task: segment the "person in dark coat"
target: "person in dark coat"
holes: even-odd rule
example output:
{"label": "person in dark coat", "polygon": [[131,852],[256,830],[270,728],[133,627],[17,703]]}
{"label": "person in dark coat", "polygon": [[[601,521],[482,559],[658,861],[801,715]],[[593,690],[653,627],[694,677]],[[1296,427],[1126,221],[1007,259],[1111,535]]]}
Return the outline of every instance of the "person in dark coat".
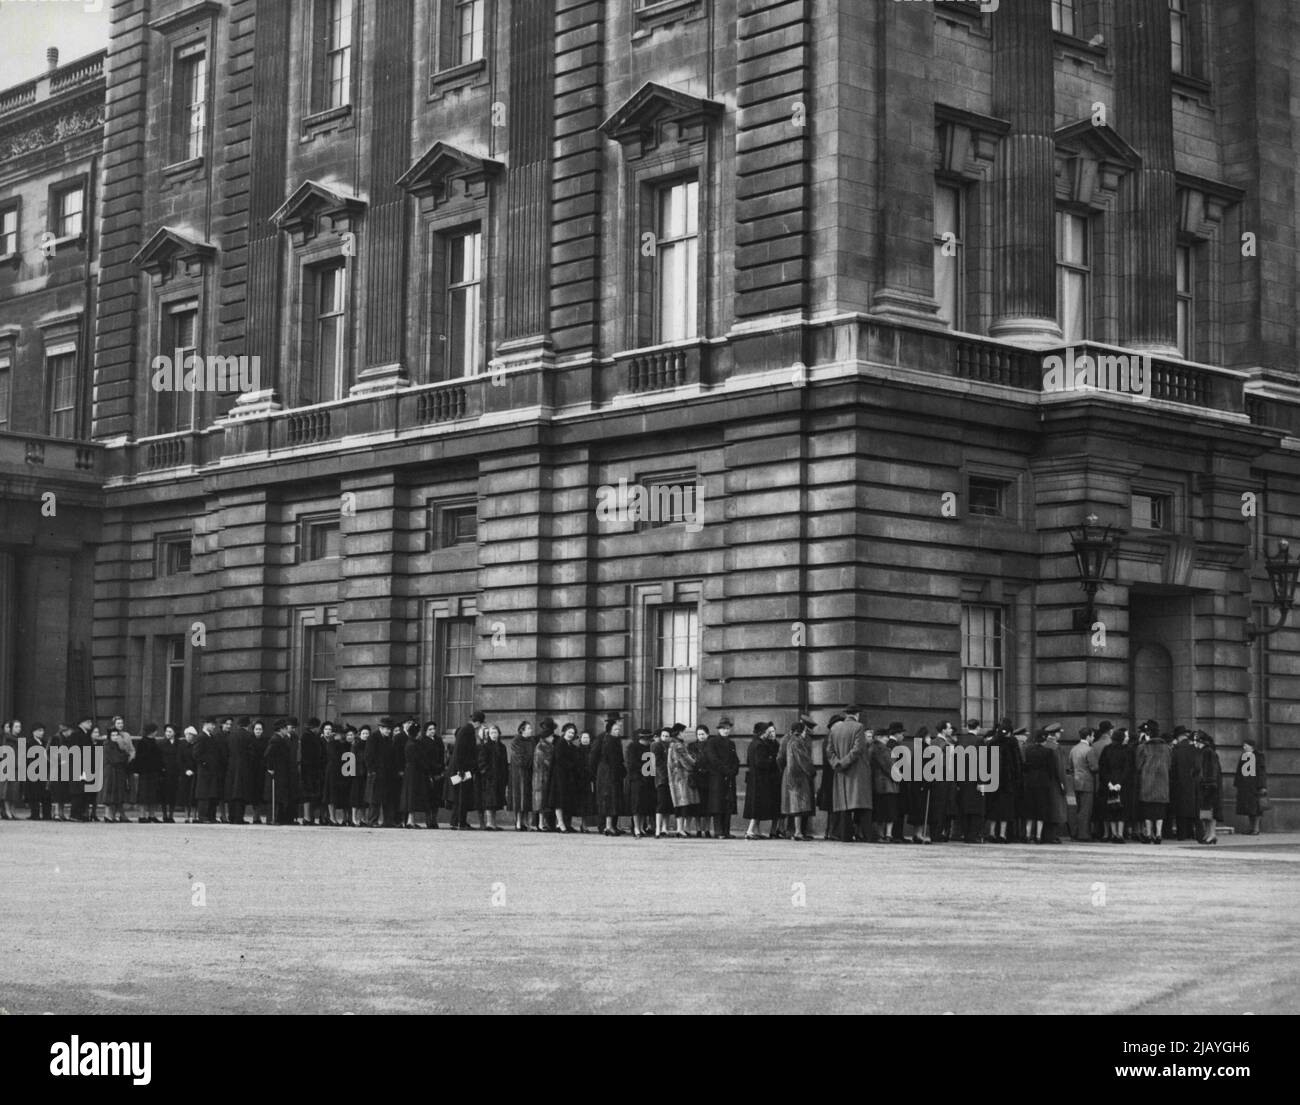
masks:
{"label": "person in dark coat", "polygon": [[299,774],[302,809],[302,824],[312,825],[317,819],[325,772],[325,746],[320,732],[321,722],[317,717],[309,717],[303,729],[299,743]]}
{"label": "person in dark coat", "polygon": [[617,823],[622,811],[623,788],[626,771],[622,740],[623,729],[619,714],[609,714],[606,718],[605,732],[592,743],[589,764],[594,783],[596,816],[604,819],[602,835],[613,836],[623,835]]}
{"label": "person in dark coat", "polygon": [[1051,818],[1056,793],[1064,794],[1064,780],[1057,753],[1047,746],[1048,732],[1044,729],[1038,732],[1024,754],[1024,799],[1029,843],[1042,844],[1045,823]]}
{"label": "person in dark coat", "polygon": [[213,733],[213,754],[215,762],[214,768],[217,778],[218,793],[215,805],[214,817],[217,822],[224,824],[227,820],[227,807],[225,799],[225,781],[227,773],[229,754],[228,744],[233,730],[233,717],[217,718],[217,726]]}
{"label": "person in dark coat", "polygon": [[768,839],[782,838],[779,824],[781,809],[782,771],[778,763],[780,744],[777,738],[775,725],[767,720],[755,724],[746,757],[747,777],[743,815],[748,821],[745,838],[751,840],[760,838],[762,821],[770,821]]}
{"label": "person in dark coat", "polygon": [[574,828],[580,833],[587,833],[587,820],[594,815],[594,783],[590,764],[592,737],[591,732],[583,730],[574,737],[571,747],[570,770],[570,802]]}
{"label": "person in dark coat", "polygon": [[1175,728],[1171,747],[1169,791],[1170,797],[1170,811],[1174,820],[1175,836],[1179,841],[1195,838],[1199,808],[1200,771],[1202,760],[1200,749],[1191,742],[1189,729],[1181,725]]}
{"label": "person in dark coat", "polygon": [[168,723],[163,728],[162,738],[157,745],[162,766],[159,785],[160,789],[161,823],[175,823],[174,814],[178,781],[178,733],[175,725]]}
{"label": "person in dark coat", "polygon": [[844,719],[844,714],[833,714],[828,722],[828,733],[824,736],[813,733],[814,743],[813,748],[814,762],[820,769],[816,801],[816,809],[826,812],[826,821],[821,840],[841,839],[841,833],[838,814],[835,809],[834,795],[836,774],[829,761],[829,730]]}
{"label": "person in dark coat", "polygon": [[876,834],[875,841],[881,843],[898,843],[903,842],[894,835],[898,813],[900,793],[900,783],[893,775],[893,761],[889,743],[890,733],[886,730],[873,735],[867,748],[870,767],[873,808],[873,820]]}
{"label": "person in dark coat", "polygon": [[[540,809],[553,811],[556,831],[568,833],[572,793],[573,763],[575,755],[575,745],[561,735],[555,735],[551,737],[553,753],[549,776],[541,793]],[[554,723],[547,719],[543,723],[543,732]],[[567,725],[564,731],[569,732],[575,731],[573,725]]]}
{"label": "person in dark coat", "polygon": [[1197,839],[1199,843],[1210,845],[1217,844],[1217,821],[1222,818],[1221,795],[1221,769],[1213,739],[1208,733],[1198,730],[1192,735],[1192,744],[1200,759],[1198,767],[1198,808]]}
{"label": "person in dark coat", "polygon": [[727,795],[722,827],[722,839],[732,839],[732,817],[740,811],[738,800],[738,779],[741,766],[737,748],[732,735],[733,724],[730,718],[724,717],[719,720],[717,737],[725,741],[727,770],[726,781]]}
{"label": "person in dark coat", "polygon": [[502,741],[500,727],[490,724],[485,731],[485,738],[479,743],[477,756],[479,785],[480,827],[490,831],[501,831],[496,822],[496,813],[505,807],[509,780],[509,766],[507,749]]}
{"label": "person in dark coat", "polygon": [[469,829],[468,813],[474,808],[474,773],[478,771],[477,758],[477,730],[485,721],[485,714],[481,711],[474,711],[469,720],[456,729],[452,751],[449,780],[453,788],[451,829]]}
{"label": "person in dark coat", "polygon": [[625,788],[624,799],[627,811],[631,816],[634,836],[639,839],[652,833],[650,819],[654,814],[657,801],[653,754],[654,733],[647,729],[637,729],[625,752]]}
{"label": "person in dark coat", "polygon": [[175,807],[184,811],[186,823],[193,823],[196,815],[196,794],[197,767],[193,745],[197,742],[198,732],[193,726],[186,726],[183,739],[177,746],[177,786],[175,794]]}
{"label": "person in dark coat", "polygon": [[344,774],[344,755],[348,747],[343,727],[329,725],[329,737],[326,747],[325,784],[325,797],[329,824],[337,826],[345,824],[348,818],[348,809],[350,802],[350,778]]}
{"label": "person in dark coat", "polygon": [[731,726],[730,718],[722,718],[719,724],[719,731],[708,736],[701,751],[699,765],[706,781],[701,796],[703,815],[711,820],[712,829],[705,834],[718,839],[729,839],[734,779],[740,769],[729,734]]}
{"label": "person in dark coat", "polygon": [[808,721],[801,719],[795,722],[790,731],[778,744],[776,765],[781,777],[781,814],[787,818],[787,830],[791,839],[802,842],[810,839],[809,823],[814,811],[814,781],[816,770],[813,757],[812,737]]}
{"label": "person in dark coat", "polygon": [[1148,728],[1146,735],[1146,741],[1138,745],[1136,756],[1137,776],[1141,813],[1146,829],[1145,842],[1162,844],[1163,826],[1170,795],[1169,782],[1172,757],[1170,746],[1159,732]]}
{"label": "person in dark coat", "polygon": [[1020,743],[1015,736],[1010,721],[1003,719],[985,739],[991,752],[996,755],[998,766],[997,788],[985,793],[986,838],[989,843],[1009,843],[1009,831],[1019,818],[1018,799],[1023,783],[1023,763]]}
{"label": "person in dark coat", "polygon": [[404,815],[403,828],[416,829],[421,828],[416,819],[418,813],[425,813],[426,817],[429,804],[428,787],[428,767],[425,756],[424,741],[408,737],[397,754],[400,758],[399,765],[401,773],[401,792],[398,813]]}
{"label": "person in dark coat", "polygon": [[367,827],[388,827],[391,823],[387,816],[389,811],[387,799],[391,779],[395,772],[391,731],[381,724],[371,733],[365,749],[366,769],[366,781]]}
{"label": "person in dark coat", "polygon": [[221,801],[224,790],[224,764],[219,752],[220,738],[217,734],[217,723],[215,718],[209,717],[205,721],[193,749],[196,768],[195,797],[198,807],[198,820],[202,823],[215,823],[217,803]]}
{"label": "person in dark coat", "polygon": [[539,741],[531,722],[523,721],[519,725],[516,737],[512,740],[509,753],[509,808],[515,813],[515,830],[521,832],[542,827],[538,823],[534,801],[534,761]]}
{"label": "person in dark coat", "polygon": [[244,824],[244,816],[250,784],[249,776],[252,735],[249,729],[249,717],[240,717],[226,737],[227,758],[224,789],[227,811],[227,822],[234,824]]}
{"label": "person in dark coat", "polygon": [[1236,796],[1235,809],[1236,815],[1248,818],[1248,827],[1244,835],[1260,835],[1261,820],[1268,807],[1268,792],[1264,753],[1257,749],[1254,737],[1245,737],[1243,741],[1243,746],[1234,774]]}
{"label": "person in dark coat", "polygon": [[436,830],[439,826],[440,795],[442,794],[446,771],[446,748],[435,722],[428,722],[424,727],[420,740],[425,768],[428,800],[426,823],[428,828]]}
{"label": "person in dark coat", "polygon": [[551,789],[556,757],[556,724],[549,718],[542,721],[540,730],[533,747],[533,764],[531,774],[531,791],[529,797],[529,803],[535,814],[537,831],[559,831],[555,819],[555,808],[551,803]]}
{"label": "person in dark coat", "polygon": [[269,743],[270,735],[264,722],[258,720],[252,724],[249,730],[250,738],[247,747],[247,789],[245,793],[245,803],[252,810],[252,824],[267,824],[270,820],[265,807],[269,796],[266,787],[265,754]]}
{"label": "person in dark coat", "polygon": [[355,827],[363,827],[366,819],[366,793],[367,785],[365,761],[367,748],[372,731],[370,725],[362,725],[355,730],[348,750],[353,758],[347,762],[345,752],[345,765],[350,763],[353,772],[349,794],[351,813],[350,823]]}
{"label": "person in dark coat", "polygon": [[397,826],[402,824],[399,812],[401,801],[401,794],[404,780],[402,766],[405,746],[408,736],[405,727],[399,725],[393,717],[383,717],[379,723],[381,731],[387,730],[389,743],[391,768],[388,777],[388,783],[383,796],[388,823]]}
{"label": "person in dark coat", "polygon": [[[960,839],[966,843],[977,844],[982,842],[982,834],[985,817],[985,797],[977,781],[968,778],[954,783],[955,808],[960,822]],[[980,719],[967,719],[966,729],[957,740],[957,746],[961,749],[973,748],[977,750],[982,743],[980,732]],[[959,835],[954,831],[954,840]],[[963,752],[964,757],[972,755]]]}
{"label": "person in dark coat", "polygon": [[1126,804],[1128,793],[1134,786],[1131,771],[1131,763],[1125,747],[1129,735],[1127,729],[1122,728],[1110,731],[1108,741],[1098,758],[1097,795],[1096,802],[1103,808],[1105,829],[1104,842],[1125,843]]}
{"label": "person in dark coat", "polygon": [[141,808],[141,815],[136,819],[140,823],[161,823],[158,816],[163,770],[163,758],[156,739],[158,725],[151,723],[145,726],[141,740],[137,743],[132,769],[138,778],[137,800]]}
{"label": "person in dark coat", "polygon": [[288,825],[294,823],[294,788],[290,783],[297,770],[294,760],[292,735],[287,720],[281,719],[276,721],[263,760],[271,806],[271,824]]}
{"label": "person in dark coat", "polygon": [[662,727],[650,749],[654,758],[656,802],[655,838],[660,839],[669,836],[671,832],[671,818],[674,810],[671,789],[669,783],[669,751],[672,741],[672,730],[668,727]]}
{"label": "person in dark coat", "polygon": [[71,797],[69,771],[70,758],[69,751],[71,746],[69,729],[64,725],[59,725],[49,740],[49,767],[46,780],[51,802],[51,820],[68,822]]}

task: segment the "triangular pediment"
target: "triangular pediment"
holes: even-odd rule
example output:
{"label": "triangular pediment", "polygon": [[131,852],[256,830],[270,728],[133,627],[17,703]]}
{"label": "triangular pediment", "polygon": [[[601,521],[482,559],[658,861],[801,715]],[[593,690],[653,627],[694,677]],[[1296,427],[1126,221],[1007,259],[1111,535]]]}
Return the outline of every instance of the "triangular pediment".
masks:
{"label": "triangular pediment", "polygon": [[397,181],[398,186],[419,197],[425,197],[444,194],[449,181],[462,179],[471,184],[480,183],[500,173],[505,167],[501,161],[477,155],[461,148],[440,141],[434,143]]}
{"label": "triangular pediment", "polygon": [[654,138],[665,123],[676,123],[681,131],[695,130],[722,114],[724,107],[721,102],[698,97],[676,88],[654,82],[647,82],[602,124],[600,129],[606,136],[624,144]]}
{"label": "triangular pediment", "polygon": [[1139,167],[1142,163],[1141,155],[1108,124],[1096,124],[1088,117],[1075,123],[1057,129],[1054,136],[1057,147],[1063,150],[1086,154],[1100,161],[1108,161],[1131,168]]}
{"label": "triangular pediment", "polygon": [[178,264],[191,268],[197,268],[209,257],[215,253],[215,247],[210,243],[179,228],[164,226],[157,231],[132,259],[132,263],[148,272],[156,278],[165,279]]}
{"label": "triangular pediment", "polygon": [[328,222],[328,228],[341,233],[353,230],[355,222],[366,205],[363,200],[337,187],[331,187],[317,181],[309,180],[302,183],[270,217],[272,223],[293,235],[296,241],[313,238]]}

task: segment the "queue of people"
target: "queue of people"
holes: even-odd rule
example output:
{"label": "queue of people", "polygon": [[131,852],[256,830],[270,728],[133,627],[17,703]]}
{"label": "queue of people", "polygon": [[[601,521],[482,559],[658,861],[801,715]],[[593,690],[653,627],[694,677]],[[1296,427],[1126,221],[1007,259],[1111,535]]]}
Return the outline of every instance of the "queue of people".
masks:
{"label": "queue of people", "polygon": [[[1214,846],[1222,813],[1221,767],[1211,735],[1179,726],[1166,735],[1150,720],[1133,733],[1108,722],[1079,731],[1077,743],[1062,744],[1059,723],[1032,734],[1004,720],[986,730],[973,718],[959,735],[948,720],[908,733],[900,722],[873,730],[853,705],[833,717],[824,739],[811,718],[802,717],[783,735],[768,721],[754,723],[742,765],[729,717],[715,727],[675,725],[625,734],[622,714],[610,713],[596,734],[570,723],[520,721],[507,740],[481,710],[473,713],[447,746],[435,725],[384,717],[372,726],[290,718],[207,717],[200,726],[149,725],[135,738],[119,716],[101,728],[91,717],[53,730],[15,720],[4,723],[4,746],[52,762],[74,749],[102,755],[103,775],[97,787],[66,772],[27,772],[28,779],[0,778],[0,819],[16,819],[24,803],[32,820],[127,822],[126,806],[138,806],[137,823],[209,822],[438,829],[445,809],[451,830],[574,832],[616,836],[730,839],[736,814],[745,822],[744,839],[812,840],[814,818],[825,813],[820,839],[882,843],[1062,843],[1065,839],[1161,844],[1166,835]],[[897,770],[899,745],[914,749],[996,751],[996,777],[919,777]],[[1236,812],[1256,835],[1269,802],[1264,756],[1247,738],[1234,771]]]}

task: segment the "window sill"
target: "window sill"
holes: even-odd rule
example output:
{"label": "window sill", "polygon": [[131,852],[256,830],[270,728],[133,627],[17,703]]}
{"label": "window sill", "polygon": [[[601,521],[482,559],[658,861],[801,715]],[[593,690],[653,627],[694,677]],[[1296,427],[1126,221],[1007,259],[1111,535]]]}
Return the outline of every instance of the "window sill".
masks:
{"label": "window sill", "polygon": [[21,258],[21,254],[16,251],[8,253],[0,254],[0,266],[10,266],[16,269],[19,265]]}
{"label": "window sill", "polygon": [[702,15],[700,0],[659,0],[659,2],[636,9],[633,13],[636,25],[632,37],[636,39],[650,36],[655,29]]}
{"label": "window sill", "polygon": [[70,246],[84,250],[86,245],[86,236],[84,231],[78,234],[61,237],[57,237],[47,243],[53,247],[55,255],[64,247]]}
{"label": "window sill", "polygon": [[474,78],[486,71],[486,58],[479,58],[472,61],[439,70],[431,74],[431,82],[434,89],[439,90],[460,86],[472,82]]}
{"label": "window sill", "polygon": [[174,163],[162,168],[162,172],[165,177],[172,178],[180,177],[201,171],[206,159],[202,156],[197,157]]}
{"label": "window sill", "polygon": [[1200,100],[1206,99],[1212,90],[1211,82],[1202,78],[1175,72],[1172,76],[1172,83],[1175,94],[1181,95]]}
{"label": "window sill", "polygon": [[303,118],[303,127],[310,130],[319,128],[331,123],[350,117],[352,110],[352,104],[345,104],[336,107],[316,112]]}
{"label": "window sill", "polygon": [[1077,55],[1085,55],[1090,58],[1099,61],[1104,61],[1107,56],[1107,48],[1103,45],[1094,45],[1087,40],[1080,37],[1062,32],[1053,32],[1054,43],[1060,50]]}

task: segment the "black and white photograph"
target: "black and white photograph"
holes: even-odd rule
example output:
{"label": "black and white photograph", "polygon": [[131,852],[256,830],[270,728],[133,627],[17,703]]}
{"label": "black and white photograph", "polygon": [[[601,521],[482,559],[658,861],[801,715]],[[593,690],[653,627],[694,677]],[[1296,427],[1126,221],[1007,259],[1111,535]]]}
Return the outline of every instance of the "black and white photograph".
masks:
{"label": "black and white photograph", "polygon": [[36,1088],[83,1076],[165,1088],[194,1015],[793,1015],[1111,1017],[1085,1057],[1098,1085],[1195,1081],[1217,1097],[1262,1076],[1253,1016],[1300,1013],[1300,10],[1291,0],[0,0],[0,1016],[28,1017],[47,1043],[23,1052]]}

